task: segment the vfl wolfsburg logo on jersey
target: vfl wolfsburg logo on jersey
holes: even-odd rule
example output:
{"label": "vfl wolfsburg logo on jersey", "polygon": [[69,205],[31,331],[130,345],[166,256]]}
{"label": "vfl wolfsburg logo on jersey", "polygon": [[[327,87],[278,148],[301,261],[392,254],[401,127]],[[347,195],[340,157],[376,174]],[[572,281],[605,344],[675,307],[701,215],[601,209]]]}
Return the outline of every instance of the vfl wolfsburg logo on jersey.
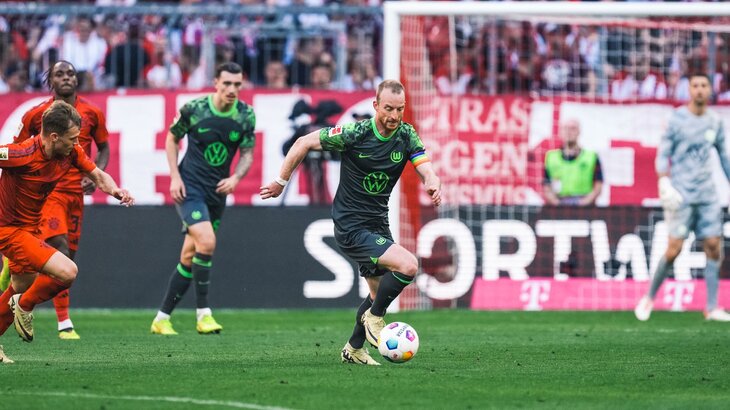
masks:
{"label": "vfl wolfsburg logo on jersey", "polygon": [[392,162],[397,163],[401,162],[403,158],[403,154],[401,152],[397,151],[392,151],[394,152],[391,152],[390,158]]}
{"label": "vfl wolfsburg logo on jersey", "polygon": [[228,156],[227,150],[224,144],[220,142],[214,142],[207,147],[204,152],[204,156],[206,161],[212,166],[219,166],[225,163]]}
{"label": "vfl wolfsburg logo on jersey", "polygon": [[237,142],[241,137],[241,136],[240,132],[235,131],[231,131],[229,134],[229,138],[231,142]]}
{"label": "vfl wolfsburg logo on jersey", "polygon": [[379,171],[368,174],[363,180],[362,184],[365,190],[370,194],[377,194],[381,192],[385,189],[387,185],[389,180],[389,176],[383,172]]}

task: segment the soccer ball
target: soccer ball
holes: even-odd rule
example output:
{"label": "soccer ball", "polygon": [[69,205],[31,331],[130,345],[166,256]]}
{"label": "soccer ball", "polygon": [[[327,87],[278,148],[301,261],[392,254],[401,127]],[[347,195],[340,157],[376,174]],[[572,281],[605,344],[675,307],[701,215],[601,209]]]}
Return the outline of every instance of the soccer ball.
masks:
{"label": "soccer ball", "polygon": [[381,355],[390,362],[397,363],[403,363],[412,359],[416,354],[419,347],[419,338],[414,328],[403,322],[393,322],[385,326],[380,335],[378,348]]}

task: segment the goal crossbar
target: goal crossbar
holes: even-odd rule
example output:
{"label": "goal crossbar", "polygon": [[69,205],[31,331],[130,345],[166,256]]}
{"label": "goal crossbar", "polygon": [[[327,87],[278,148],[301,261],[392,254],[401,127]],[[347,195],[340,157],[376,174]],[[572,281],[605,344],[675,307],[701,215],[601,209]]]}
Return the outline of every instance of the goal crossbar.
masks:
{"label": "goal crossbar", "polygon": [[568,17],[593,17],[598,16],[609,17],[707,17],[730,16],[730,3],[640,3],[580,3],[563,1],[553,2],[446,2],[433,1],[415,2],[385,1],[384,6],[384,27],[383,68],[384,78],[400,78],[401,32],[400,17],[417,15],[422,16],[491,16],[496,17],[519,16]]}

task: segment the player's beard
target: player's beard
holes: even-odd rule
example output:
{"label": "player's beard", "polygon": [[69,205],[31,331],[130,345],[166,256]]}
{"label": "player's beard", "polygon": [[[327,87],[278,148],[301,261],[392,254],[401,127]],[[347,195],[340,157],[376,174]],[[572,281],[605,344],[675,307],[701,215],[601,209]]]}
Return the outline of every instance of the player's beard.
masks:
{"label": "player's beard", "polygon": [[386,120],[385,126],[388,131],[393,131],[396,129],[397,129],[401,122],[400,120]]}

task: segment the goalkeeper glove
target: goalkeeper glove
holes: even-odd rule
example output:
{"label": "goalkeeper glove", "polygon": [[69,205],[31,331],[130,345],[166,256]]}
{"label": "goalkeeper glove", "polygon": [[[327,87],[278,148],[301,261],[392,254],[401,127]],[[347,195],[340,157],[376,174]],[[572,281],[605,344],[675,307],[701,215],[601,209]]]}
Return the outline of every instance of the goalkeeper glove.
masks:
{"label": "goalkeeper glove", "polygon": [[659,195],[662,205],[666,210],[672,211],[677,210],[683,201],[683,197],[681,195],[671,184],[670,177],[664,176],[658,180]]}

